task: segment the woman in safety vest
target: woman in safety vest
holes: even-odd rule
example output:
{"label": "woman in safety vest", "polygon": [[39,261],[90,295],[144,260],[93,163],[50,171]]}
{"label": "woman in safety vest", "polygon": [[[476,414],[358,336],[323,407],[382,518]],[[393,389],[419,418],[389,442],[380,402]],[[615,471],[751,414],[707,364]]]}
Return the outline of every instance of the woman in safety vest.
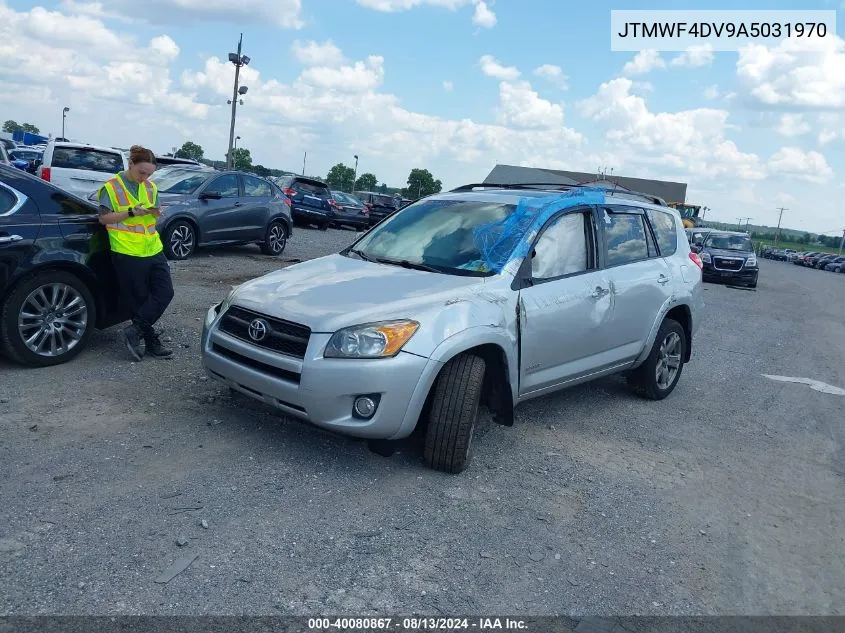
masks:
{"label": "woman in safety vest", "polygon": [[156,221],[161,216],[156,185],[149,179],[157,167],[153,151],[134,144],[130,149],[128,169],[117,174],[105,183],[99,190],[100,213],[99,220],[107,229],[113,262],[123,299],[130,311],[132,322],[124,331],[126,346],[136,360],[140,361],[145,352],[156,357],[172,356],[172,351],[163,346],[153,326],[164,313],[174,295],[169,265],[163,253],[163,246],[156,228]]}

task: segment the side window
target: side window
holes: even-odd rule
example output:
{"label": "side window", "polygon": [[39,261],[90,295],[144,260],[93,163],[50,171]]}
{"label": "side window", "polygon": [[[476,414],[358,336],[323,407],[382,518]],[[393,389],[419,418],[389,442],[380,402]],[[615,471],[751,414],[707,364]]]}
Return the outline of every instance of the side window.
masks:
{"label": "side window", "polygon": [[268,183],[258,178],[250,176],[243,176],[244,182],[244,190],[246,196],[257,197],[272,197],[273,195],[272,189]]}
{"label": "side window", "polygon": [[64,215],[92,215],[97,214],[98,210],[80,200],[64,194],[64,192],[56,191],[51,193],[50,197],[57,205],[60,209],[60,213]]}
{"label": "side window", "polygon": [[17,197],[4,188],[0,187],[0,216],[7,214],[14,208],[17,203]]}
{"label": "side window", "polygon": [[219,177],[210,183],[205,191],[208,193],[217,193],[226,198],[238,197],[239,193],[238,180],[236,175],[232,174],[228,174]]}
{"label": "side window", "polygon": [[677,250],[678,235],[675,217],[671,214],[651,209],[647,211],[650,222],[656,236],[661,256],[665,257],[673,255]]}
{"label": "side window", "polygon": [[562,215],[551,223],[543,232],[535,247],[532,262],[532,277],[536,279],[548,279],[586,271],[589,267],[586,226],[588,226],[587,214],[578,212]]}
{"label": "side window", "polygon": [[607,210],[606,215],[609,221],[605,228],[607,244],[607,266],[613,266],[648,259],[649,253],[647,233],[643,218],[641,214],[611,212]]}

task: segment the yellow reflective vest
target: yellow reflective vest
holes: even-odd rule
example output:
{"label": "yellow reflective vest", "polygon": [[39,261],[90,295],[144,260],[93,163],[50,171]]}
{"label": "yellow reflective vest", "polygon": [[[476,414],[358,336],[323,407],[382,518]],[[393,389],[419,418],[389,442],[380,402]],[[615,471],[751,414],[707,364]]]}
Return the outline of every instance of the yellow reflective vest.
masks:
{"label": "yellow reflective vest", "polygon": [[[136,216],[127,218],[122,223],[106,225],[112,252],[141,257],[150,257],[163,251],[163,246],[156,228],[157,218],[151,214],[139,215],[136,211]],[[157,188],[154,182],[146,181],[139,185],[137,200],[129,191],[120,175],[118,174],[104,183],[100,191],[106,190],[114,212],[123,213],[134,207],[153,208],[157,199]]]}

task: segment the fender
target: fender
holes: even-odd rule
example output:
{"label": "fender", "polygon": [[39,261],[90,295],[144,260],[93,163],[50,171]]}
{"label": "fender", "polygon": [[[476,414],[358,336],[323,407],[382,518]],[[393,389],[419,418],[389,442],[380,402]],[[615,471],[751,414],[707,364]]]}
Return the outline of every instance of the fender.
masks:
{"label": "fender", "polygon": [[267,223],[268,225],[273,222],[278,220],[282,221],[286,229],[287,237],[292,237],[292,223],[289,217],[283,213],[278,213],[273,215],[269,218]]}
{"label": "fender", "polygon": [[[671,310],[680,306],[686,307],[692,315],[692,310],[687,302],[677,297],[671,297],[664,303],[653,324],[648,336],[644,347],[640,354],[635,360],[632,368],[635,368],[644,363],[650,353],[655,341],[659,329],[663,321]],[[688,361],[691,353],[692,341],[690,340],[687,345],[687,357],[684,361]]]}
{"label": "fender", "polygon": [[173,222],[181,220],[189,222],[194,228],[196,235],[196,245],[199,246],[202,242],[202,234],[200,226],[197,220],[187,212],[183,211],[177,211],[172,215],[168,214],[161,227],[158,231],[162,237],[169,229]]}

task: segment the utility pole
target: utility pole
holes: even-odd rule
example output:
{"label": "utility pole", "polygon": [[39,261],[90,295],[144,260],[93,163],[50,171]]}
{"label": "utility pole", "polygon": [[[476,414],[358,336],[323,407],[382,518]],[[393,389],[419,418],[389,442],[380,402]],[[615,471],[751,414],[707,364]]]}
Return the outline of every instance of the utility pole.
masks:
{"label": "utility pole", "polygon": [[350,192],[350,193],[354,193],[354,190],[357,177],[357,172],[359,156],[358,155],[354,155],[355,161],[355,165],[352,186]]}
{"label": "utility pole", "polygon": [[235,66],[235,75],[233,92],[233,96],[231,102],[232,107],[229,140],[227,155],[227,169],[232,170],[234,161],[233,150],[235,131],[236,110],[238,101],[238,96],[246,94],[247,91],[246,86],[239,90],[239,71],[241,67],[249,64],[250,58],[242,54],[242,33],[241,33],[237,49],[237,53],[230,53],[228,57],[229,61]]}
{"label": "utility pole", "polygon": [[307,151],[305,151],[304,154],[302,172],[303,177],[305,174],[306,165]]}
{"label": "utility pole", "polygon": [[779,239],[781,227],[781,221],[783,213],[783,211],[787,210],[789,210],[782,207],[778,209],[780,211],[778,224],[777,229],[776,238],[774,248],[778,248],[777,247],[779,243]]}
{"label": "utility pole", "polygon": [[842,238],[840,242],[839,251],[839,256],[842,256],[843,248],[844,245],[845,247],[845,230],[844,228]]}

